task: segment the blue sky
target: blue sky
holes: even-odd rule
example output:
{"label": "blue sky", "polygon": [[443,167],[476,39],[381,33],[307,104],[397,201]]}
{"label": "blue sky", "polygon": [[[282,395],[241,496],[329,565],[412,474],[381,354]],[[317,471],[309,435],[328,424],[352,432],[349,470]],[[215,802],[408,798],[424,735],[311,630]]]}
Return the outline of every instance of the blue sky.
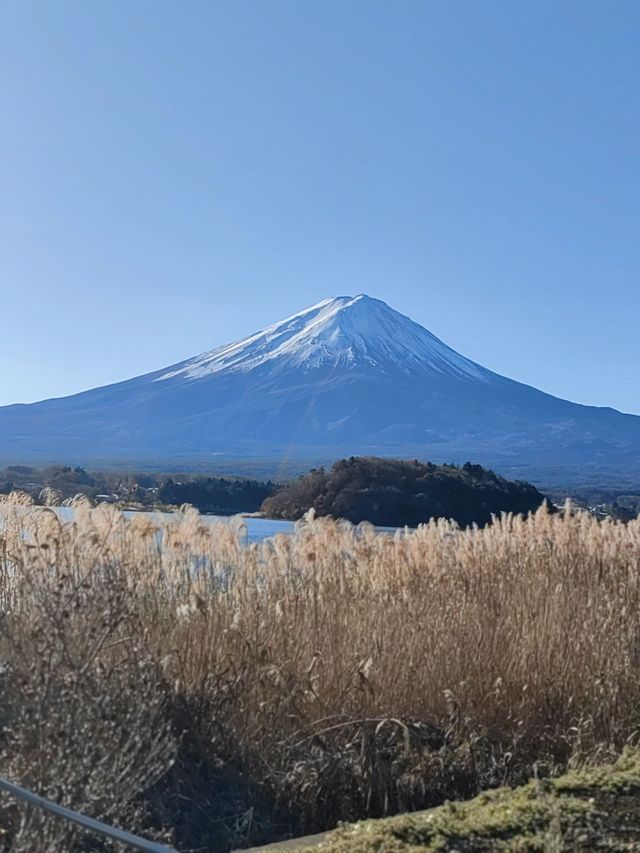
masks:
{"label": "blue sky", "polygon": [[205,0],[121,0],[8,0],[0,12],[0,404],[63,395],[153,370],[255,331],[327,296],[365,292],[408,314],[467,356],[503,374],[573,400],[640,413],[639,385],[640,247],[640,3],[542,0],[396,0]]}

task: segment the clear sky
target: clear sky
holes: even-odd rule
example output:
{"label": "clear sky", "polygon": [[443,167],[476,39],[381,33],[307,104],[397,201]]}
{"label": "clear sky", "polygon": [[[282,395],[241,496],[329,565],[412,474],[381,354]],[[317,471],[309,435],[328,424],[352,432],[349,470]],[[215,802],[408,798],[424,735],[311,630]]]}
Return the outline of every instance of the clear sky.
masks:
{"label": "clear sky", "polygon": [[640,4],[635,0],[271,0],[4,0],[0,13],[0,404],[63,395],[156,369],[246,335],[328,296],[366,292],[414,318],[465,355],[498,372],[569,399],[640,413]]}

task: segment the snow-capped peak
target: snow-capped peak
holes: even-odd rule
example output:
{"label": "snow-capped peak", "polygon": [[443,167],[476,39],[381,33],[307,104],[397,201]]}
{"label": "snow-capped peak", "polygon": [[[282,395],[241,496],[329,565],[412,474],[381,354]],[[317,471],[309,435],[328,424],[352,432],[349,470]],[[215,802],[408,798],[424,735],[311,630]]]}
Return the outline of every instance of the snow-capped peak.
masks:
{"label": "snow-capped peak", "polygon": [[197,380],[221,372],[247,372],[268,363],[274,368],[311,370],[324,366],[348,368],[363,365],[386,372],[395,371],[410,374],[417,372],[486,380],[493,376],[490,372],[460,355],[420,325],[386,305],[383,301],[361,294],[354,297],[342,296],[327,299],[238,342],[217,348],[180,364],[159,376],[154,381],[174,379]]}

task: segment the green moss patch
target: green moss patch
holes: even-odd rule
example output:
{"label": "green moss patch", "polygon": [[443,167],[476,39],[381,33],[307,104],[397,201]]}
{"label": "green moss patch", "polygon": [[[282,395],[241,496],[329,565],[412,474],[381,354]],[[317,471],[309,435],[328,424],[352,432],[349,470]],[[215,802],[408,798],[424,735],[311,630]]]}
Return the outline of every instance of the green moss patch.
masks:
{"label": "green moss patch", "polygon": [[[573,772],[555,780],[533,781],[517,789],[496,789],[467,802],[451,803],[426,811],[380,820],[371,820],[343,826],[327,835],[319,846],[323,853],[399,853],[471,851],[555,851],[596,850],[623,851],[640,849],[640,752],[627,750],[616,764]],[[302,850],[318,850],[318,845]]]}

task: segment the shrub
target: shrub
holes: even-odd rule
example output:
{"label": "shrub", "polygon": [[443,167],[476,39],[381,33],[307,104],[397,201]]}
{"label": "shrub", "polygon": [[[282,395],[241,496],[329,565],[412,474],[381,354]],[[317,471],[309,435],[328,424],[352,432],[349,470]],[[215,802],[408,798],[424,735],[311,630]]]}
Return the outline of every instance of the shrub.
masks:
{"label": "shrub", "polygon": [[531,484],[509,481],[478,465],[467,463],[463,467],[375,457],[353,457],[336,462],[328,472],[321,468],[313,470],[265,500],[261,509],[270,517],[298,520],[312,507],[318,516],[329,515],[356,523],[366,521],[383,526],[416,526],[433,518],[453,519],[461,525],[486,524],[495,515],[505,512],[526,514],[537,509],[544,502],[544,496]]}

